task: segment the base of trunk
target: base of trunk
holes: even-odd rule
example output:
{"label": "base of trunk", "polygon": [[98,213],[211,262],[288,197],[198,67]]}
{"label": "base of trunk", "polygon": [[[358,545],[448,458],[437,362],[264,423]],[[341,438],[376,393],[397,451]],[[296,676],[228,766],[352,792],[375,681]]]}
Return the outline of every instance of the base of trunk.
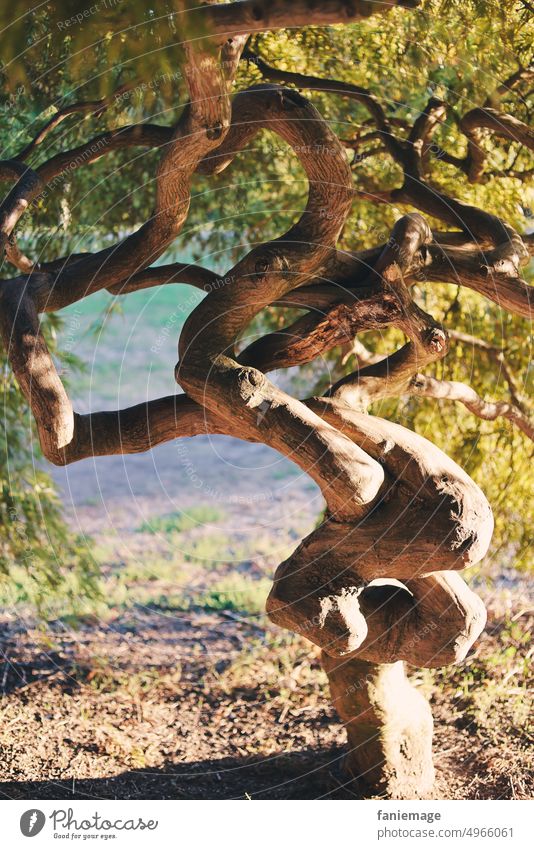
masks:
{"label": "base of trunk", "polygon": [[411,686],[406,677],[403,663],[375,664],[355,659],[333,658],[323,653],[322,662],[328,677],[333,704],[347,729],[349,749],[344,762],[344,771],[350,776],[362,782],[374,792],[395,799],[413,799],[429,797],[435,781],[431,750],[433,722],[429,705],[421,694]]}

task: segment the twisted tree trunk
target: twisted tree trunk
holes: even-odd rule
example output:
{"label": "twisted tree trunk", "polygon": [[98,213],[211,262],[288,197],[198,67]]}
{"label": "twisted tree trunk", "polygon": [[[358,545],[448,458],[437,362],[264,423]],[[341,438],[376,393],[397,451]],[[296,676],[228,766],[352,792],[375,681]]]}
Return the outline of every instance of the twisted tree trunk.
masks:
{"label": "twisted tree trunk", "polygon": [[[164,147],[156,175],[156,205],[153,217],[122,243],[94,254],[80,254],[36,267],[15,248],[14,228],[28,206],[63,169],[80,161],[79,151],[67,151],[31,169],[22,162],[39,142],[0,167],[0,179],[18,179],[0,208],[0,233],[8,258],[26,274],[0,283],[1,326],[11,364],[34,414],[44,455],[53,463],[64,464],[95,455],[144,451],[166,440],[203,433],[222,433],[272,446],[296,463],[320,485],[328,509],[324,521],[277,570],[266,607],[272,622],[304,636],[320,648],[334,703],[348,731],[347,771],[379,791],[397,798],[424,796],[432,790],[432,720],[426,700],[407,682],[403,663],[433,668],[462,661],[485,625],[485,608],[457,572],[484,557],[493,529],[492,511],[480,489],[449,457],[415,432],[366,413],[372,400],[408,393],[458,398],[477,412],[476,400],[457,389],[454,396],[421,376],[420,370],[448,353],[448,332],[412,300],[412,285],[424,273],[426,281],[455,279],[524,316],[530,309],[530,290],[518,273],[529,251],[513,228],[494,216],[436,193],[425,183],[424,164],[438,109],[432,102],[404,140],[396,139],[379,102],[365,90],[345,85],[344,93],[367,105],[390,154],[402,165],[406,178],[396,194],[404,201],[461,229],[435,234],[417,211],[399,219],[387,244],[352,256],[335,249],[354,196],[353,176],[343,145],[317,111],[298,91],[273,84],[255,86],[230,98],[230,87],[248,32],[268,28],[347,21],[391,7],[393,3],[251,3],[247,1],[197,9],[216,37],[188,47],[186,75],[192,100],[176,127],[138,126],[107,133],[97,156],[126,145]],[[208,294],[187,320],[180,337],[176,379],[186,392],[118,412],[74,413],[40,331],[39,313],[58,309],[102,288],[121,294],[177,280],[205,288]],[[212,272],[186,265],[152,268],[187,219],[193,175],[220,172],[264,128],[276,133],[291,146],[309,178],[309,200],[299,220],[280,238],[254,248],[225,275],[225,286],[215,286]],[[298,400],[276,387],[266,376],[268,370],[307,362],[335,345],[351,343],[357,332],[393,325],[403,330],[409,340],[400,350],[333,385],[323,397]],[[269,334],[238,354],[235,342],[252,319],[270,304],[297,305],[310,311],[282,334]],[[493,129],[496,118],[487,111],[463,121],[471,148],[476,142],[475,126]],[[508,417],[533,434],[526,410],[515,402],[491,412]],[[530,142],[531,136],[507,120],[499,129]],[[469,173],[476,176],[482,166],[471,151]],[[317,80],[299,77],[298,85],[317,89]]]}
{"label": "twisted tree trunk", "polygon": [[432,792],[434,781],[434,770],[432,758],[432,739],[433,721],[429,705],[424,698],[408,681],[401,661],[392,664],[367,662],[358,659],[340,660],[323,653],[323,666],[328,676],[332,698],[338,713],[347,728],[348,750],[344,764],[347,773],[361,784],[372,787],[375,792],[397,799],[425,797]]}

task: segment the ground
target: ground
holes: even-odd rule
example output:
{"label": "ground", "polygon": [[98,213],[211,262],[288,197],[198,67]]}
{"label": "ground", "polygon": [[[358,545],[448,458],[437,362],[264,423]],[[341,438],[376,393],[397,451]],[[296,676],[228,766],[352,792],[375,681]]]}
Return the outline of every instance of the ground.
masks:
{"label": "ground", "polygon": [[[205,437],[165,446],[145,456],[84,461],[56,474],[73,528],[82,534],[104,574],[102,600],[59,611],[43,626],[22,605],[6,606],[0,622],[1,669],[0,674],[0,796],[7,798],[254,798],[359,798],[369,794],[365,787],[345,784],[340,767],[345,743],[343,730],[329,702],[326,680],[311,644],[268,624],[262,612],[273,569],[313,526],[323,506],[319,491],[295,466],[263,446],[246,446],[232,439]],[[526,579],[491,560],[469,576],[488,605],[490,616],[487,630],[461,667],[434,671],[411,670],[413,681],[430,699],[435,720],[434,747],[438,798],[530,798],[533,790],[528,751],[533,739],[528,723],[529,614]]]}

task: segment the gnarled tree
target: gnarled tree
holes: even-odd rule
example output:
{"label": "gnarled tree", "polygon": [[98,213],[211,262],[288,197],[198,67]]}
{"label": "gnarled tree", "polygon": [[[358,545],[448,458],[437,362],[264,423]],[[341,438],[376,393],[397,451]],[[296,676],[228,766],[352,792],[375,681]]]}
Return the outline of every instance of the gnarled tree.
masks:
{"label": "gnarled tree", "polygon": [[[433,161],[445,162],[476,183],[489,177],[484,140],[488,133],[524,151],[534,150],[534,134],[524,121],[488,102],[465,111],[458,126],[467,143],[462,157],[434,140],[451,106],[433,94],[412,121],[393,119],[375,92],[352,83],[278,69],[255,52],[254,34],[286,28],[349,23],[402,6],[398,13],[417,14],[417,2],[243,0],[235,3],[205,5],[179,15],[180,62],[190,97],[178,121],[169,126],[144,122],[111,129],[46,159],[39,156],[43,142],[69,114],[104,114],[113,98],[73,103],[59,110],[19,152],[0,163],[0,176],[9,188],[0,209],[0,241],[6,258],[21,274],[0,281],[0,311],[3,340],[13,370],[34,415],[43,453],[50,462],[62,465],[90,456],[144,451],[169,440],[206,433],[220,433],[267,444],[290,458],[321,487],[327,507],[323,522],[277,570],[266,607],[272,622],[309,638],[321,651],[336,707],[348,730],[347,770],[380,791],[398,798],[428,795],[433,785],[430,708],[405,677],[404,663],[432,668],[462,661],[485,625],[485,607],[457,573],[485,556],[493,532],[492,510],[481,490],[453,460],[418,433],[368,412],[375,401],[404,395],[458,401],[483,419],[507,418],[532,439],[534,428],[507,361],[491,345],[450,330],[422,309],[413,292],[435,282],[465,286],[514,314],[530,318],[531,290],[521,275],[534,243],[500,217],[445,193],[432,180]],[[184,392],[123,410],[80,415],[74,411],[41,332],[39,318],[105,288],[116,296],[180,280],[209,293],[193,311],[180,334],[176,380]],[[218,175],[266,129],[290,146],[306,173],[309,198],[300,216],[283,235],[255,246],[219,279],[211,270],[189,264],[155,265],[187,222],[194,175]],[[60,184],[62,176],[127,146],[159,150],[154,210],[142,226],[112,247],[37,263],[20,248],[15,234],[28,209]],[[482,346],[505,375],[510,389],[509,401],[485,401],[470,386],[424,374],[426,368],[447,356],[451,338]],[[268,371],[308,363],[339,346],[349,346],[359,365],[316,396],[298,400],[269,381]],[[340,250],[339,240],[356,198],[406,207],[385,242],[358,252]],[[357,102],[369,113],[365,129],[352,139],[340,139],[304,93],[316,90]],[[385,189],[361,187],[347,155],[352,150],[358,159],[385,154],[396,164],[399,185]],[[304,311],[294,322],[238,350],[241,334],[261,312],[273,306]],[[395,327],[408,341],[386,357],[370,353],[358,340],[358,334]],[[524,66],[501,85],[501,97],[532,83],[533,70]],[[240,62],[264,79],[234,94],[233,90]],[[516,179],[527,179],[529,168],[513,166]]]}

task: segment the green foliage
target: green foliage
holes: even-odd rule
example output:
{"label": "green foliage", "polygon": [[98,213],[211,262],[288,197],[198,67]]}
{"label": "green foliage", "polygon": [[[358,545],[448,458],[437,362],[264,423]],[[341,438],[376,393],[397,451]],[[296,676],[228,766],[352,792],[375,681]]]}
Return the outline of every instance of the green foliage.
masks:
{"label": "green foliage", "polygon": [[142,523],[138,530],[141,532],[146,532],[154,534],[169,534],[186,531],[199,526],[219,521],[224,518],[223,512],[209,506],[201,505],[190,507],[188,510],[180,511],[162,516],[158,516]]}
{"label": "green foliage", "polygon": [[[88,551],[86,542],[73,536],[68,530],[62,516],[61,506],[51,478],[41,467],[37,436],[29,410],[6,359],[4,352],[0,352],[0,364],[2,379],[2,419],[0,439],[0,602],[4,607],[20,603],[30,604],[45,618],[60,616],[65,609],[83,612],[88,598],[97,598],[101,593],[97,566]],[[61,323],[55,315],[44,321],[44,331],[52,351],[56,352],[55,337]],[[71,355],[65,355],[64,362],[77,367],[79,362]]]}
{"label": "green foliage", "polygon": [[193,599],[194,605],[209,610],[225,610],[241,612],[251,615],[264,614],[265,601],[271,587],[272,581],[267,578],[255,580],[243,575],[235,574],[222,579],[211,586],[209,590]]}
{"label": "green foliage", "polygon": [[[128,81],[135,87],[113,101],[102,117],[72,115],[50,135],[29,161],[32,165],[111,128],[142,120],[173,124],[187,98],[180,72],[180,4],[158,2],[149,4],[99,3],[99,14],[84,15],[88,3],[49,0],[27,15],[27,0],[13,0],[0,8],[0,26],[7,27],[1,71],[5,84],[0,141],[3,159],[15,154],[61,105],[108,94]],[[347,27],[313,28],[254,36],[251,46],[277,67],[341,79],[367,87],[382,101],[391,119],[412,123],[432,93],[446,99],[453,109],[435,137],[438,144],[460,157],[466,151],[457,121],[470,107],[489,101],[528,122],[533,96],[512,94],[499,101],[493,94],[498,84],[530,61],[534,27],[524,5],[516,0],[426,0],[418,11],[401,10]],[[82,596],[97,589],[92,565],[66,532],[50,479],[34,462],[36,443],[28,411],[9,368],[2,358],[3,402],[0,570],[17,581],[12,595],[44,604],[51,592],[78,592],[69,582],[75,580]],[[303,170],[285,143],[265,132],[227,170],[214,178],[195,177],[189,221],[172,252],[196,258],[224,273],[253,243],[278,236],[298,218],[308,190]],[[63,177],[23,219],[17,235],[22,249],[39,262],[109,244],[147,219],[153,207],[155,166],[159,153],[134,149],[114,153]],[[494,508],[497,523],[492,555],[498,563],[526,567],[530,528],[534,521],[530,492],[531,444],[505,421],[481,422],[456,404],[406,399],[379,404],[372,412],[395,419],[429,437],[455,458],[483,487]],[[528,321],[509,315],[469,290],[422,283],[417,293],[420,304],[448,325],[502,347],[526,394],[532,389]],[[521,231],[532,225],[528,210],[534,208],[534,190],[514,179],[493,177],[481,185],[471,185],[458,169],[434,159],[431,178],[437,189],[502,216]],[[446,361],[436,366],[436,375],[468,382],[482,395],[494,399],[506,398],[505,382],[485,353],[455,342]],[[355,251],[386,240],[393,222],[408,209],[356,199],[340,245]],[[348,139],[369,129],[365,107],[334,94],[306,92],[340,137]],[[400,182],[400,169],[382,152],[354,165],[356,188],[368,192],[396,187]],[[355,367],[352,359],[341,369],[338,349],[319,363],[304,367],[292,380],[303,397]],[[484,140],[492,170],[529,167],[528,153],[491,136]],[[404,341],[397,330],[362,337],[370,350],[388,353]],[[154,534],[186,530],[188,515],[181,513],[141,528]],[[249,331],[284,326],[295,313],[270,308]],[[236,89],[261,81],[256,66],[242,62]],[[51,342],[60,322],[50,316],[44,323]],[[83,21],[64,25],[81,13]],[[73,355],[63,352],[69,365]],[[219,520],[204,516],[199,522]]]}
{"label": "green foliage", "polygon": [[[21,87],[31,87],[37,95],[45,96],[47,87],[67,84],[74,89],[85,85],[94,97],[105,95],[119,83],[134,79],[147,85],[147,101],[152,105],[157,98],[150,95],[154,88],[169,99],[175,94],[176,84],[182,77],[176,66],[177,55],[182,59],[182,40],[201,37],[203,33],[200,17],[187,25],[183,13],[185,8],[197,5],[183,0],[154,0],[149,5],[142,3],[125,3],[120,0],[98,0],[92,4],[84,0],[46,0],[31,9],[23,0],[15,0],[10,4],[4,4],[0,12],[0,26],[6,35],[3,47],[3,72],[7,86],[12,92]],[[39,65],[44,62],[47,70],[46,82],[39,73]]]}

